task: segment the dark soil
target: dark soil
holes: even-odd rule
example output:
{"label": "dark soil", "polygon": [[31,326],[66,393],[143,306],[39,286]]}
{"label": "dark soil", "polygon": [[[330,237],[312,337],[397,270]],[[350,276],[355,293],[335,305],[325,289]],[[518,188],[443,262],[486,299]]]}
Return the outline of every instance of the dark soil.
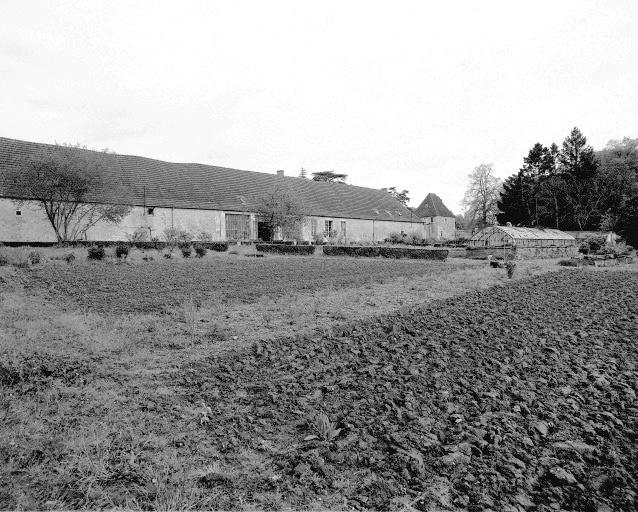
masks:
{"label": "dark soil", "polygon": [[[378,509],[398,508],[515,511],[581,510],[586,511],[636,510],[638,486],[638,273],[563,271],[450,300],[348,327],[340,335],[311,339],[283,339],[265,346],[257,345],[249,352],[217,357],[189,369],[182,383],[193,391],[188,398],[194,403],[202,400],[212,408],[211,421],[204,425],[230,465],[242,448],[262,453],[273,473],[258,486],[280,492],[284,501],[297,509],[322,498],[327,507],[339,506],[334,496],[341,496],[347,507]],[[218,507],[231,508],[238,498],[249,500],[254,474],[233,483],[222,475],[210,474],[199,483],[220,495]],[[324,412],[332,424],[318,417]]]}
{"label": "dark soil", "polygon": [[457,271],[459,267],[446,267],[445,263],[414,261],[359,260],[346,258],[277,257],[258,259],[244,259],[220,258],[203,261],[161,261],[138,264],[118,264],[103,262],[76,265],[52,264],[28,271],[31,277],[26,284],[35,290],[47,288],[56,300],[70,299],[73,305],[104,313],[133,312],[161,312],[182,304],[188,299],[201,303],[206,300],[253,302],[265,295],[274,298],[301,291],[311,291],[328,288],[349,288],[375,282],[384,282],[404,276],[449,273]]}

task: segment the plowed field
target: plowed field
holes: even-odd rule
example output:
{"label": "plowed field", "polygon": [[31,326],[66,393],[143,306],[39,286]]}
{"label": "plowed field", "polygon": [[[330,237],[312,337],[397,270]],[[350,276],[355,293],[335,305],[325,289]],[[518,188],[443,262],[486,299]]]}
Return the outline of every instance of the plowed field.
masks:
{"label": "plowed field", "polygon": [[460,266],[447,266],[444,262],[342,258],[288,257],[276,257],[260,259],[242,259],[220,258],[201,261],[196,260],[179,262],[163,261],[138,265],[101,263],[78,265],[57,264],[32,269],[30,284],[33,289],[48,288],[56,298],[70,299],[72,305],[103,313],[140,312],[161,312],[192,298],[197,301],[216,300],[222,302],[236,301],[250,303],[263,296],[275,298],[295,293],[334,288],[341,289],[390,280],[405,276],[450,273],[459,270]]}
{"label": "plowed field", "polygon": [[[204,402],[211,410],[203,415],[203,425],[229,467],[236,463],[238,453],[253,452],[262,457],[262,474],[239,474],[231,479],[212,470],[200,478],[198,485],[208,487],[212,507],[231,508],[250,500],[255,492],[273,491],[294,508],[320,503],[340,508],[444,510],[451,509],[514,511],[576,510],[583,511],[635,510],[638,475],[638,273],[564,271],[439,302],[418,309],[351,325],[339,334],[313,338],[282,339],[243,353],[214,357],[185,371],[182,384],[191,403]],[[324,412],[330,423],[316,419]]]}

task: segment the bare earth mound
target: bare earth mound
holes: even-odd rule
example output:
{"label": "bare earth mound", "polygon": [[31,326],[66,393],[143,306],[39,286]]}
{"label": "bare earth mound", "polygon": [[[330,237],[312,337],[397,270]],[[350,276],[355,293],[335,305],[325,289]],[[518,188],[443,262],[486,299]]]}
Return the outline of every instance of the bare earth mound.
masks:
{"label": "bare earth mound", "polygon": [[[182,380],[193,403],[203,400],[211,409],[202,422],[230,467],[240,452],[250,451],[262,457],[268,470],[261,475],[244,473],[230,478],[212,470],[197,483],[210,489],[211,506],[231,509],[254,493],[270,490],[294,507],[322,503],[327,507],[499,510],[635,510],[638,487],[638,402],[638,273],[564,271],[436,303],[430,306],[350,326],[337,336],[279,340],[267,345],[255,345],[251,351],[212,358],[189,368]],[[332,424],[317,420],[324,412]]]}

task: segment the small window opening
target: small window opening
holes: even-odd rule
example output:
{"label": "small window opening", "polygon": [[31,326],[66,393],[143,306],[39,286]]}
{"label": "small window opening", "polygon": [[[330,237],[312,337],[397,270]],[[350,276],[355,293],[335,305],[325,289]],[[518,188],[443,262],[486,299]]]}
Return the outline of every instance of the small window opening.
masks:
{"label": "small window opening", "polygon": [[17,216],[21,216],[22,215],[22,211],[18,209],[15,211],[15,215]]}
{"label": "small window opening", "polygon": [[153,216],[151,215],[155,215],[154,214],[155,207],[148,207],[147,210],[147,214]]}

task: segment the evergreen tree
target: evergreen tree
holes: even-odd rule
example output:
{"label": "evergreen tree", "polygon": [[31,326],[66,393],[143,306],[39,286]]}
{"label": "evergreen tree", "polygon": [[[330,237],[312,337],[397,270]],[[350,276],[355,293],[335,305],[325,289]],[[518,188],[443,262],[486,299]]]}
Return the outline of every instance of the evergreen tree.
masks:
{"label": "evergreen tree", "polygon": [[618,233],[631,245],[638,248],[638,194],[625,203],[623,207],[620,211],[619,218],[617,223],[618,229]]}
{"label": "evergreen tree", "polygon": [[497,218],[500,223],[510,222],[515,225],[532,226],[542,225],[547,216],[547,204],[542,195],[544,181],[555,173],[556,166],[554,152],[558,148],[548,148],[537,142],[529,151],[528,156],[524,158],[524,164],[517,174],[509,177],[505,182],[498,206],[501,211]]}
{"label": "evergreen tree", "polygon": [[605,209],[609,190],[599,178],[598,165],[593,148],[587,144],[587,139],[576,126],[564,141],[559,155],[560,169],[564,178],[564,195],[568,212],[572,219],[573,226],[579,230],[590,229],[597,229]]}
{"label": "evergreen tree", "polygon": [[313,181],[318,181],[334,183],[345,183],[348,174],[338,173],[331,171],[319,171],[311,173],[313,177],[312,178]]}

